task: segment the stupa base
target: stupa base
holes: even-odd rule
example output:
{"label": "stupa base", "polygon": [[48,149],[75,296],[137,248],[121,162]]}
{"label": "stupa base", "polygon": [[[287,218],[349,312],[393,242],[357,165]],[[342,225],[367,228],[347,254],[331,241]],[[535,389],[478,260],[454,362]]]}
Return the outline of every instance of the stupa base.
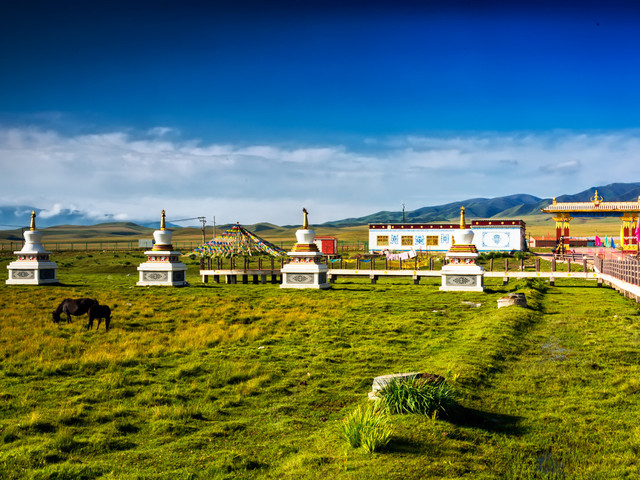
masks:
{"label": "stupa base", "polygon": [[41,262],[35,261],[13,261],[7,267],[9,272],[9,276],[5,283],[8,285],[37,285],[58,284],[59,282],[56,275],[58,266],[55,262],[47,261]]}
{"label": "stupa base", "polygon": [[328,289],[332,287],[327,281],[327,275],[328,269],[326,265],[322,264],[309,263],[307,264],[288,264],[283,267],[281,271],[282,275],[282,283],[279,288],[314,289]]}
{"label": "stupa base", "polygon": [[179,252],[171,251],[164,252],[160,251],[144,252],[153,260],[140,264],[137,269],[139,272],[139,281],[135,284],[138,286],[159,286],[180,287],[187,286],[186,276],[187,266],[183,263],[176,260],[180,254]]}
{"label": "stupa base", "polygon": [[484,272],[481,266],[475,265],[461,266],[455,265],[449,265],[442,268],[442,284],[439,289],[442,291],[459,291],[480,292],[484,292]]}

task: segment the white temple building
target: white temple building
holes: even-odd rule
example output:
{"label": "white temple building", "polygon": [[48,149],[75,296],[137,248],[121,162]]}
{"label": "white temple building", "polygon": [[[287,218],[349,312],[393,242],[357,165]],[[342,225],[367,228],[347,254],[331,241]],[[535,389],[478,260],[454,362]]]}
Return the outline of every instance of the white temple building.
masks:
{"label": "white temple building", "polygon": [[[423,252],[448,252],[454,243],[454,235],[460,228],[460,224],[448,223],[405,223],[383,224],[369,224],[369,252],[374,253],[380,253],[385,251],[398,252],[408,251]],[[478,252],[501,251],[521,251],[526,250],[525,226],[525,221],[508,219],[502,220],[492,220],[473,220],[470,227],[473,232],[473,242]]]}

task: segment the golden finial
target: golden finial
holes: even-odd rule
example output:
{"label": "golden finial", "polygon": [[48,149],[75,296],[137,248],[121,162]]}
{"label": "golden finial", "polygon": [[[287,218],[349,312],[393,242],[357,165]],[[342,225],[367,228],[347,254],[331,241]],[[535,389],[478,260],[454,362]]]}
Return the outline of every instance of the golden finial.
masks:
{"label": "golden finial", "polygon": [[308,229],[308,213],[306,209],[307,208],[303,208],[303,222],[302,229]]}
{"label": "golden finial", "polygon": [[598,206],[603,200],[603,198],[602,197],[598,195],[598,191],[596,189],[595,194],[591,199],[590,199],[592,203],[594,203],[595,206]]}
{"label": "golden finial", "polygon": [[166,230],[166,215],[165,210],[162,210],[161,221],[160,230]]}
{"label": "golden finial", "polygon": [[557,204],[556,197],[553,197],[552,204],[555,205]]}
{"label": "golden finial", "polygon": [[460,227],[461,229],[465,229],[465,215],[464,213],[465,209],[462,205],[461,209],[460,218]]}
{"label": "golden finial", "polygon": [[32,211],[31,213],[31,217],[30,230],[32,231],[36,230],[36,226],[35,221],[36,214],[35,211]]}

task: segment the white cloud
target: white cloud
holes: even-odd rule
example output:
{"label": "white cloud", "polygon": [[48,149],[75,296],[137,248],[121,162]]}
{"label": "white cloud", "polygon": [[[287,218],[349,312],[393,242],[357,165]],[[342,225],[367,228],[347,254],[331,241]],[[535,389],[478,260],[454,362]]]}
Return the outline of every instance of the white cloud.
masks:
{"label": "white cloud", "polygon": [[67,208],[63,207],[61,203],[57,203],[52,206],[52,207],[48,209],[44,209],[39,212],[38,216],[44,218],[50,218],[60,214],[61,213],[66,209],[72,210],[76,210],[72,206],[71,208]]}
{"label": "white cloud", "polygon": [[166,135],[175,131],[174,129],[167,127],[163,127],[157,126],[159,127],[155,127],[148,130],[148,134],[155,137],[161,137]]}
{"label": "white cloud", "polygon": [[540,168],[541,171],[548,174],[552,174],[571,175],[579,173],[582,165],[579,160],[573,160],[555,164],[550,164],[542,165]]}
{"label": "white cloud", "polygon": [[524,193],[548,197],[577,192],[591,186],[617,182],[633,182],[640,178],[640,142],[637,130],[599,133],[553,132],[538,134],[514,133],[503,134],[491,133],[435,137],[404,137],[364,139],[360,150],[340,145],[307,146],[206,144],[196,139],[179,140],[168,127],[156,127],[140,139],[125,131],[68,137],[51,130],[20,128],[0,128],[0,159],[4,173],[0,181],[0,205],[32,205],[46,210],[41,216],[53,215],[65,209],[81,211],[89,217],[103,221],[106,217],[122,220],[136,219],[155,221],[163,208],[174,218],[216,215],[217,223],[269,221],[280,224],[298,224],[302,206],[309,208],[312,223],[364,215],[381,210],[400,210],[403,200],[409,210],[469,198]]}

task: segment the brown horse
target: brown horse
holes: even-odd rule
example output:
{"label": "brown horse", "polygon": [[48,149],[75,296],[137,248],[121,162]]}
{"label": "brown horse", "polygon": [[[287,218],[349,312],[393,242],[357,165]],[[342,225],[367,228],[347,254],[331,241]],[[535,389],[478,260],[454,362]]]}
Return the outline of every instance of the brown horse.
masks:
{"label": "brown horse", "polygon": [[61,320],[61,314],[64,313],[67,315],[67,323],[71,322],[71,316],[81,316],[87,314],[90,308],[99,305],[98,300],[87,298],[82,298],[78,299],[64,299],[52,314],[53,323],[59,323]]}
{"label": "brown horse", "polygon": [[109,306],[105,305],[94,305],[89,310],[89,321],[86,329],[92,329],[94,320],[97,319],[98,321],[96,329],[99,329],[100,324],[103,318],[105,322],[106,331],[108,331],[111,319],[111,310]]}

